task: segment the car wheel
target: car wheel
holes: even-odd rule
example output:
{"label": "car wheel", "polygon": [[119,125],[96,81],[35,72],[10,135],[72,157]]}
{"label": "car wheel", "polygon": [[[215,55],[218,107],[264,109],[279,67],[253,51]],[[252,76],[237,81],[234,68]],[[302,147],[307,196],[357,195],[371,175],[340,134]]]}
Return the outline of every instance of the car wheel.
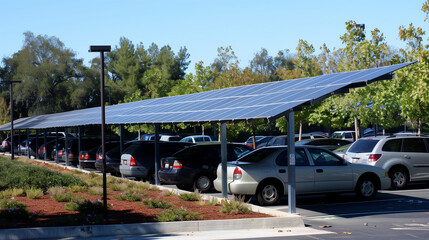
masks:
{"label": "car wheel", "polygon": [[276,204],[280,197],[280,191],[279,186],[273,183],[264,183],[259,189],[257,193],[257,200],[259,204],[263,206],[267,205],[271,205]]}
{"label": "car wheel", "polygon": [[377,193],[378,190],[376,182],[373,178],[368,177],[360,179],[356,186],[356,193],[359,198],[366,199],[370,199],[374,198]]}
{"label": "car wheel", "polygon": [[395,190],[403,189],[405,188],[408,182],[408,179],[406,171],[404,168],[395,168],[389,171],[389,175],[391,179],[391,185],[392,189],[397,189]]}
{"label": "car wheel", "polygon": [[212,188],[213,184],[212,180],[207,176],[205,175],[200,175],[195,179],[194,184],[194,189],[199,191],[203,193],[207,192]]}

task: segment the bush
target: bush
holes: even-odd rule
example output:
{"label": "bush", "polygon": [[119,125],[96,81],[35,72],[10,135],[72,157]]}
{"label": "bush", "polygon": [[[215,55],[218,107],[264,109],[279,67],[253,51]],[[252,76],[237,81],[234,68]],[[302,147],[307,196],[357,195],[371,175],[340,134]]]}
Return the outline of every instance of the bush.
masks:
{"label": "bush", "polygon": [[158,212],[156,220],[160,222],[183,221],[200,220],[203,218],[196,212],[191,212],[187,211],[187,209],[182,207],[181,209],[166,209],[159,212]]}
{"label": "bush", "polygon": [[76,202],[69,202],[64,205],[64,209],[68,211],[78,211],[79,209],[79,204]]}
{"label": "bush", "polygon": [[100,201],[96,201],[92,202],[89,200],[85,200],[81,202],[79,201],[67,203],[64,208],[69,211],[79,211],[79,215],[74,218],[69,218],[70,224],[75,225],[89,224],[90,225],[103,223],[103,217],[104,207],[102,202]]}
{"label": "bush", "polygon": [[86,186],[73,185],[73,186],[66,187],[67,191],[69,191],[74,193],[79,192],[86,192],[88,189],[88,187]]}
{"label": "bush", "polygon": [[42,189],[28,188],[30,189],[25,190],[26,196],[31,199],[36,199],[42,197],[44,194]]}
{"label": "bush", "polygon": [[0,190],[8,189],[13,188],[31,188],[31,187],[45,191],[50,187],[57,186],[67,186],[78,185],[82,186],[86,185],[83,181],[76,177],[71,174],[64,173],[60,173],[56,171],[51,170],[42,166],[36,166],[20,161],[12,161],[8,158],[0,157]]}
{"label": "bush", "polygon": [[133,193],[130,189],[130,191],[123,193],[123,192],[115,196],[116,199],[124,201],[138,201],[142,200],[142,198],[146,196],[146,193],[139,193],[135,191]]}
{"label": "bush", "polygon": [[72,192],[68,192],[65,188],[59,187],[52,187],[48,189],[48,193],[51,194],[51,198],[58,202],[69,202],[73,200],[81,198],[82,197],[78,195],[74,195]]}
{"label": "bush", "polygon": [[177,196],[177,195],[174,191],[170,190],[166,191],[162,194],[165,196]]}
{"label": "bush", "polygon": [[198,201],[200,197],[199,196],[198,194],[194,193],[183,193],[179,195],[179,198],[185,201]]}
{"label": "bush", "polygon": [[247,206],[241,201],[232,200],[230,201],[223,201],[222,204],[220,211],[223,213],[241,214],[245,214],[246,213],[251,212],[251,209]]}
{"label": "bush", "polygon": [[13,219],[20,219],[18,220],[25,219],[32,219],[40,215],[39,214],[39,213],[34,212],[30,212],[26,209],[26,205],[24,203],[20,203],[15,200],[9,201],[9,202],[6,200],[4,200],[0,202],[0,213],[0,219],[4,219],[6,221]]}
{"label": "bush", "polygon": [[19,188],[13,188],[11,189],[7,189],[1,192],[0,193],[0,198],[7,198],[12,197],[25,196],[25,193],[23,189]]}
{"label": "bush", "polygon": [[129,186],[125,183],[115,183],[109,186],[112,191],[125,191],[128,187]]}
{"label": "bush", "polygon": [[[91,195],[103,195],[103,188],[101,187],[90,187],[87,191],[88,194]],[[107,193],[108,195],[108,192]]]}
{"label": "bush", "polygon": [[170,208],[173,204],[167,203],[166,201],[159,199],[154,199],[148,198],[150,199],[143,199],[142,203],[149,208],[159,208],[166,209]]}

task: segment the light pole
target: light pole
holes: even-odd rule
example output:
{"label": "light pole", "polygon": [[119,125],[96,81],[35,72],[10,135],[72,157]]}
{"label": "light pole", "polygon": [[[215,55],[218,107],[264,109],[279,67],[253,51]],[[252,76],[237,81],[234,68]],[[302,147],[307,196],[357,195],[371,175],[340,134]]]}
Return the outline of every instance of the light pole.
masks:
{"label": "light pole", "polygon": [[101,87],[100,85],[101,109],[101,125],[102,151],[103,173],[103,195],[104,215],[104,220],[107,220],[107,202],[106,169],[105,146],[105,113],[104,90],[104,52],[110,52],[111,50],[111,46],[109,45],[99,45],[97,46],[90,46],[89,52],[100,52],[100,79]]}
{"label": "light pole", "polygon": [[10,106],[11,124],[11,160],[15,159],[14,158],[14,146],[13,133],[14,129],[13,124],[14,119],[13,114],[14,110],[13,105],[14,107],[13,100],[13,83],[19,83],[22,81],[2,81],[10,84]]}

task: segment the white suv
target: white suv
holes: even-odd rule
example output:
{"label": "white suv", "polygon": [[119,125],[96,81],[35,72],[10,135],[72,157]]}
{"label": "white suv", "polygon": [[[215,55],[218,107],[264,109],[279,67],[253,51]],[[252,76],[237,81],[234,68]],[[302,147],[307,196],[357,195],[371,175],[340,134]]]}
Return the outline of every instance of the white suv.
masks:
{"label": "white suv", "polygon": [[350,162],[355,163],[367,164],[384,168],[388,172],[391,179],[391,187],[394,189],[403,189],[409,182],[429,180],[429,136],[385,136],[384,137],[362,138],[358,140],[347,150],[345,158]]}

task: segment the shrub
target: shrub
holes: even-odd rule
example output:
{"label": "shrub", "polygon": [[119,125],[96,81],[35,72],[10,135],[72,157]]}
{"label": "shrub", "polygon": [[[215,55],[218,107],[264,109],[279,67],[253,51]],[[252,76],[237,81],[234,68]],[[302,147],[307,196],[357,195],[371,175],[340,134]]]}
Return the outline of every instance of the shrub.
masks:
{"label": "shrub", "polygon": [[179,195],[179,198],[185,201],[198,201],[200,197],[199,196],[198,194],[194,193],[183,193]]}
{"label": "shrub", "polygon": [[165,196],[177,196],[177,195],[174,191],[170,190],[166,191],[162,194]]}
{"label": "shrub", "polygon": [[31,199],[36,199],[42,197],[44,194],[42,189],[28,188],[30,189],[25,190],[26,196]]}
{"label": "shrub", "polygon": [[24,203],[20,203],[15,200],[10,201],[4,200],[0,203],[0,214],[0,219],[4,219],[8,220],[15,219],[32,219],[40,215],[41,214],[37,212],[30,212],[26,209],[26,205]]}
{"label": "shrub", "polygon": [[55,186],[66,186],[79,185],[83,186],[86,185],[83,181],[76,177],[71,174],[66,173],[62,173],[55,171],[49,169],[42,166],[37,166],[27,163],[20,161],[12,161],[8,158],[0,157],[0,190],[12,188],[31,188],[31,187],[45,191],[50,187]]}
{"label": "shrub", "polygon": [[196,212],[191,212],[187,211],[187,209],[182,207],[181,209],[166,209],[161,211],[157,213],[156,221],[162,222],[179,221],[201,220],[203,218]]}
{"label": "shrub", "polygon": [[51,198],[58,202],[69,202],[73,200],[81,198],[81,196],[77,195],[75,195],[71,192],[67,192],[65,188],[57,187],[52,187],[48,189],[48,193],[52,194],[51,195]]}
{"label": "shrub", "polygon": [[[101,187],[90,187],[87,191],[88,194],[91,195],[103,195],[103,188]],[[107,193],[108,195],[108,192]]]}
{"label": "shrub", "polygon": [[251,212],[251,209],[247,206],[241,201],[232,200],[230,201],[223,201],[222,204],[220,211],[223,213],[241,214],[245,214],[246,213]]}
{"label": "shrub", "polygon": [[171,204],[163,200],[159,199],[154,199],[148,198],[150,199],[144,199],[143,198],[142,203],[149,208],[159,208],[166,209],[170,208],[173,204]]}
{"label": "shrub", "polygon": [[23,189],[19,188],[13,188],[11,189],[7,189],[1,192],[0,194],[1,198],[7,198],[12,197],[25,196],[25,193]]}
{"label": "shrub", "polygon": [[135,191],[134,192],[130,191],[124,193],[123,192],[115,196],[116,199],[124,201],[138,201],[142,200],[142,198],[146,196],[146,193],[139,193]]}
{"label": "shrub", "polygon": [[69,218],[70,223],[73,225],[77,225],[88,224],[92,225],[95,224],[99,224],[103,223],[103,217],[104,207],[102,202],[98,200],[98,201],[91,202],[90,200],[85,200],[81,202],[79,201],[67,203],[65,206],[65,209],[71,211],[79,211],[79,215],[74,218]]}
{"label": "shrub", "polygon": [[88,189],[88,187],[86,186],[73,185],[73,186],[66,187],[66,190],[74,193],[79,192],[86,192]]}
{"label": "shrub", "polygon": [[110,188],[113,191],[125,191],[128,187],[129,186],[125,183],[115,183],[111,185]]}
{"label": "shrub", "polygon": [[210,200],[210,201],[200,199],[199,204],[205,206],[216,206],[218,205],[217,201],[213,196]]}

